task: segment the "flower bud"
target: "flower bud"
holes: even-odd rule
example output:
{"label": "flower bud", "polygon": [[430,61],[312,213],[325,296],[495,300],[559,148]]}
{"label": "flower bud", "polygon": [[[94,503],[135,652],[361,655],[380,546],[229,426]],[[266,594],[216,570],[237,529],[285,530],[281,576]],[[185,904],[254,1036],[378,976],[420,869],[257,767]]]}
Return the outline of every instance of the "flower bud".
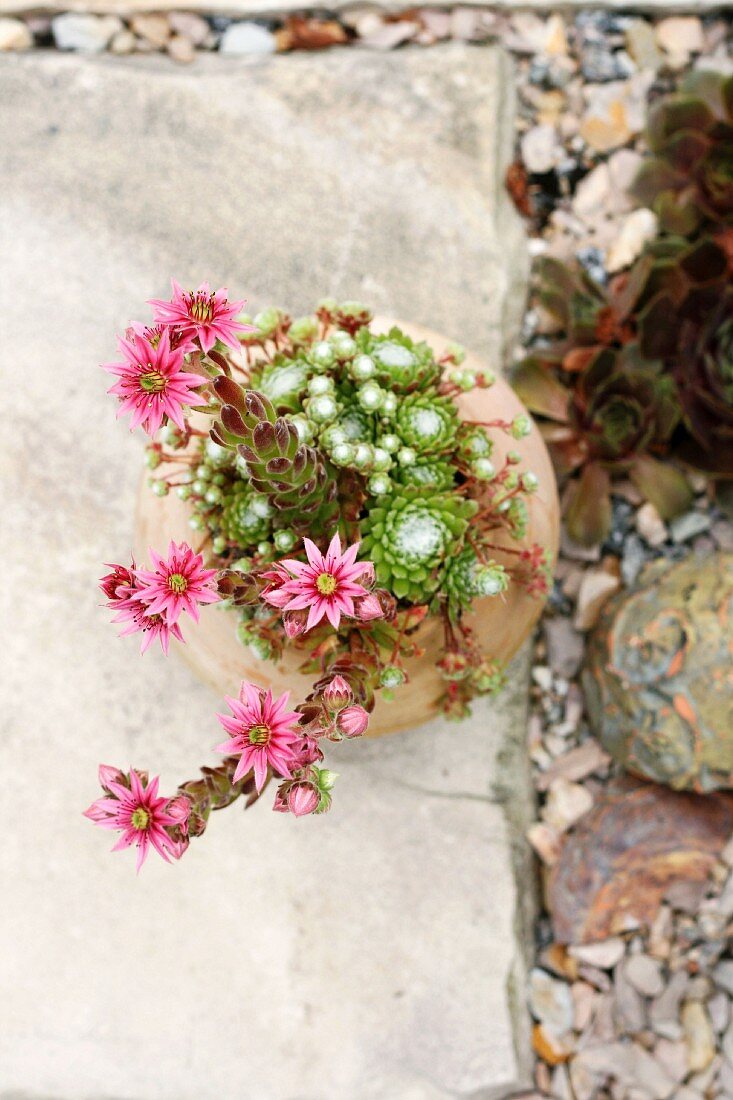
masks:
{"label": "flower bud", "polygon": [[304,633],[306,629],[307,619],[307,612],[304,610],[291,610],[283,612],[283,625],[286,636],[290,639],[295,638]]}
{"label": "flower bud", "polygon": [[315,812],[320,802],[320,794],[316,787],[310,782],[298,782],[291,785],[286,797],[288,810],[297,817],[304,816]]}
{"label": "flower bud", "polygon": [[187,822],[191,812],[191,801],[186,795],[180,795],[170,800],[166,807],[166,813],[176,818],[176,824],[180,826]]}
{"label": "flower bud", "polygon": [[109,790],[111,782],[126,785],[126,777],[119,769],[113,766],[102,765],[100,763],[98,773],[99,780],[101,787],[105,790]]}
{"label": "flower bud", "polygon": [[339,732],[348,738],[352,738],[360,736],[364,734],[369,724],[369,716],[366,710],[360,705],[354,705],[346,708],[338,714],[336,725]]}
{"label": "flower bud", "polygon": [[365,596],[355,598],[354,602],[354,606],[357,617],[362,621],[368,621],[384,617],[384,612],[377,596],[373,593],[370,593]]}
{"label": "flower bud", "polygon": [[329,711],[336,712],[341,710],[353,702],[354,697],[352,689],[349,683],[341,675],[335,675],[323,692],[323,701]]}

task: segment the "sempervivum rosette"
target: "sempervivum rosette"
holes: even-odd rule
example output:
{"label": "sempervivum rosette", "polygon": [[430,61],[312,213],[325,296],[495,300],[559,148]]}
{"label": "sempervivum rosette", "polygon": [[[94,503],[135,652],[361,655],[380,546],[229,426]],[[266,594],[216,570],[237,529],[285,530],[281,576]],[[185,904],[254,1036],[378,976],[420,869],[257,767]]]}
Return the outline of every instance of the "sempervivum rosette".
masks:
{"label": "sempervivum rosette", "polygon": [[445,493],[426,494],[407,490],[395,493],[382,503],[372,508],[362,527],[364,550],[375,564],[377,580],[399,598],[419,602],[440,587],[445,562],[452,549],[463,539],[470,519],[479,510],[476,502]]}
{"label": "sempervivum rosette", "polygon": [[412,448],[419,455],[435,455],[443,453],[451,449],[455,443],[458,424],[458,417],[455,405],[449,398],[431,397],[417,392],[404,398],[399,407],[395,416],[395,430],[405,445]]}

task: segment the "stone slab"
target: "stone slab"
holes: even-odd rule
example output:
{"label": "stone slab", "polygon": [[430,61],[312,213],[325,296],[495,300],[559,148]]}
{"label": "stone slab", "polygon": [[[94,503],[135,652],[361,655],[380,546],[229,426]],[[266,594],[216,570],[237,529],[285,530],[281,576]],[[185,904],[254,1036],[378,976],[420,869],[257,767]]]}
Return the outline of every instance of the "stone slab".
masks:
{"label": "stone slab", "polygon": [[197,66],[182,73],[161,62],[37,54],[0,60],[0,301],[0,336],[12,422],[3,435],[4,534],[2,735],[0,757],[6,799],[1,852],[0,1096],[150,1100],[436,1100],[503,1096],[527,1079],[528,1045],[521,993],[533,893],[522,832],[530,805],[524,749],[527,656],[513,665],[510,689],[460,728],[439,722],[392,738],[343,746],[330,760],[341,774],[334,811],[321,819],[293,821],[262,806],[217,814],[206,836],[174,868],[152,860],[136,879],[129,853],[109,855],[110,838],[80,816],[96,791],[96,761],[159,769],[165,790],[214,758],[216,700],[180,663],[116,638],[94,590],[101,564],[128,552],[142,444],[118,420],[98,363],[114,355],[113,337],[174,274],[185,283],[207,277],[249,294],[254,308],[273,300],[301,310],[323,293],[367,298],[380,309],[437,327],[495,358],[521,307],[526,261],[522,232],[498,185],[511,144],[511,72],[501,51],[453,47],[378,56],[357,51]]}

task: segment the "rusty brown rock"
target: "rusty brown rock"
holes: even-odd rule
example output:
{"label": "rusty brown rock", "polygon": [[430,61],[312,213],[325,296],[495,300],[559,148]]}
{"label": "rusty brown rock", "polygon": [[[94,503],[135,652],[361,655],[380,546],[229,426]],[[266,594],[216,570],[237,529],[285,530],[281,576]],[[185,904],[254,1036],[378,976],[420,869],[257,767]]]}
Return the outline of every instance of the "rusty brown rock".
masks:
{"label": "rusty brown rock", "polygon": [[677,880],[704,882],[733,829],[733,796],[719,793],[707,796],[677,792],[627,777],[614,783],[566,839],[556,864],[552,867],[548,887],[555,938],[562,943],[588,943],[620,933],[637,923],[646,926],[651,924],[670,885]]}
{"label": "rusty brown rock", "polygon": [[704,791],[733,786],[733,678],[730,659],[733,646],[733,554],[720,553],[701,558],[694,556],[674,565],[659,561],[643,572],[633,588],[606,605],[590,644],[584,682],[590,720],[607,751],[630,772],[677,788]]}

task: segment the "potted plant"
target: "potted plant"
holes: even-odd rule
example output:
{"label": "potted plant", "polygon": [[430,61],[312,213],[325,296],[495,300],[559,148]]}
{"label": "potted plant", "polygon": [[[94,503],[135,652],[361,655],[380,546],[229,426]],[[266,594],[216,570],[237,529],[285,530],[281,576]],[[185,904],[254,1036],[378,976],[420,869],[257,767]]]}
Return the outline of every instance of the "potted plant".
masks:
{"label": "potted plant", "polygon": [[185,647],[194,666],[228,697],[231,714],[218,716],[229,737],[220,747],[226,759],[163,800],[144,772],[102,768],[103,795],[87,812],[97,823],[122,831],[121,845],[136,844],[141,862],[151,845],[167,858],[179,856],[215,810],[242,795],[255,799],[274,775],[280,780],[274,809],[302,815],[329,809],[334,774],[321,766],[327,742],[413,726],[441,709],[451,718],[468,714],[471,698],[500,688],[503,667],[530,631],[541,609],[557,547],[558,508],[548,455],[530,419],[511,389],[455,345],[438,354],[440,336],[374,319],[368,309],[354,302],[321,301],[313,315],[294,319],[274,307],[249,318],[223,289],[186,291],[174,283],[171,301],[155,300],[152,325],[132,325],[120,341],[121,360],[108,366],[121,409],[151,436],[138,518],[138,544],[168,548],[167,555],[151,550],[150,564],[114,565],[101,584],[124,634],[142,631],[142,647],[184,640],[181,625],[187,613],[197,624]]}

